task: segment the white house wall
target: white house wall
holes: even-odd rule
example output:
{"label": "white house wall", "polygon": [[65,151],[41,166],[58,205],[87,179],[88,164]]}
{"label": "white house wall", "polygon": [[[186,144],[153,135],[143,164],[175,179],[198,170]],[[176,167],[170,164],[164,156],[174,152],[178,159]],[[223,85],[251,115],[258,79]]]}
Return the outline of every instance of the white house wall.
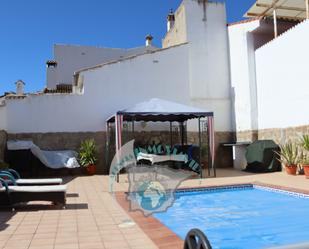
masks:
{"label": "white house wall", "polygon": [[189,89],[188,58],[188,45],[183,45],[168,49],[163,51],[136,57],[132,59],[104,66],[98,69],[81,73],[84,78],[84,95],[64,95],[60,94],[29,96],[27,98],[18,100],[7,100],[7,132],[12,133],[82,132],[93,131],[104,131],[106,119],[119,110],[132,106],[137,103],[155,97],[175,101],[186,104],[190,103]]}
{"label": "white house wall", "polygon": [[131,55],[145,53],[145,51],[150,50],[156,50],[157,48],[151,46],[146,48],[146,46],[130,49],[105,48],[99,47],[82,46],[70,45],[54,45],[54,58],[58,64],[55,69],[51,68],[47,68],[47,88],[55,88],[57,84],[72,84],[74,72],[80,69],[92,66],[98,64],[119,59]]}
{"label": "white house wall", "polygon": [[262,47],[256,51],[256,65],[258,106],[259,112],[258,120],[260,129],[295,127],[309,124],[309,111],[308,64],[309,50],[308,52],[309,36],[309,21],[305,21],[298,25],[271,42]]}
{"label": "white house wall", "polygon": [[254,43],[252,35],[250,32],[254,30],[260,26],[260,21],[256,19],[256,21],[232,25],[228,27],[229,41],[230,69],[232,93],[234,104],[234,119],[236,131],[256,130],[258,128],[257,117],[256,79],[255,70],[255,56]]}
{"label": "white house wall", "polygon": [[202,3],[198,4],[198,1],[185,0],[184,3],[187,25],[187,37],[189,44],[189,66],[190,88],[190,97],[193,104],[203,108],[213,110],[215,114],[216,126],[216,131],[232,131],[231,112],[232,111],[231,104],[228,51],[228,37],[226,21],[226,12],[224,3],[220,3],[210,2],[206,4],[206,14],[204,11],[204,7]]}

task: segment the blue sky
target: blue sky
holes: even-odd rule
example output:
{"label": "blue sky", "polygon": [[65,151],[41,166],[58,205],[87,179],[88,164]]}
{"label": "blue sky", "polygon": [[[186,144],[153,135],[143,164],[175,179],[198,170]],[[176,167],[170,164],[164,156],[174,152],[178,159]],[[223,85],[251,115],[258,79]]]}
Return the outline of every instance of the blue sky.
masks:
{"label": "blue sky", "polygon": [[[43,0],[0,0],[0,7],[0,95],[5,91],[15,91],[15,80],[22,79],[26,84],[26,92],[42,90],[45,85],[45,61],[52,58],[53,44],[58,43],[130,48],[143,45],[145,35],[150,33],[155,37],[154,44],[160,46],[161,39],[166,31],[166,15],[171,8],[176,9],[181,0],[108,0],[55,0],[51,1]],[[241,20],[244,13],[255,1],[251,0],[227,0],[228,23]]]}

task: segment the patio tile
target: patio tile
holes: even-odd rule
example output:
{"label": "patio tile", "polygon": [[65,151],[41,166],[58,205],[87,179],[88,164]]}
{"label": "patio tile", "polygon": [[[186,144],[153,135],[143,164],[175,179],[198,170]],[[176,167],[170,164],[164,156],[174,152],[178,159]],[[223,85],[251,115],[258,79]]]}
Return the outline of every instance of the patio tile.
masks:
{"label": "patio tile", "polygon": [[76,243],[72,244],[55,244],[54,249],[79,249],[79,245]]}
{"label": "patio tile", "polygon": [[86,242],[84,243],[79,243],[79,248],[82,249],[105,249],[104,245],[100,242]]}
{"label": "patio tile", "polygon": [[55,242],[56,246],[58,244],[73,244],[78,243],[78,239],[77,237],[73,237],[67,236],[68,237],[63,237],[57,238],[56,237]]}
{"label": "patio tile", "polygon": [[8,240],[5,246],[6,247],[19,247],[28,248],[30,244],[31,240],[30,239],[26,240],[25,239],[21,240],[10,240],[12,239]]}
{"label": "patio tile", "polygon": [[[130,248],[130,246],[127,241],[103,241],[105,247],[108,248]],[[148,247],[144,247],[145,249]]]}
{"label": "patio tile", "polygon": [[49,245],[53,245],[55,240],[54,238],[46,238],[42,239],[33,239],[31,242],[31,246]]}
{"label": "patio tile", "polygon": [[35,239],[51,239],[56,237],[56,233],[36,233],[33,238],[33,239],[37,240]]}
{"label": "patio tile", "polygon": [[[183,242],[169,231],[164,229],[160,224],[155,222],[155,219],[147,218],[138,215],[139,212],[127,212],[121,207],[125,202],[118,204],[108,191],[109,189],[107,176],[86,176],[84,177],[77,177],[68,183],[68,193],[77,193],[78,197],[68,198],[68,203],[72,203],[74,209],[58,210],[52,209],[32,211],[0,212],[0,248],[31,249],[73,249],[77,248],[82,249],[100,248],[111,249],[119,248],[123,249],[127,248],[134,249],[150,249],[154,248],[171,249],[182,248]],[[189,180],[182,183],[181,187],[197,187],[241,183],[246,183],[256,181],[288,187],[292,187],[306,190],[309,189],[309,181],[301,176],[292,177],[288,176],[284,173],[279,173],[255,175],[231,170],[220,170],[218,172],[218,178],[214,178],[205,180]],[[128,186],[125,176],[121,176],[121,182],[114,185],[116,190],[122,191],[126,191]],[[135,226],[124,228],[118,226],[126,220],[134,220]]]}
{"label": "patio tile", "polygon": [[78,239],[80,244],[81,243],[86,243],[90,242],[88,243],[95,242],[101,242],[102,240],[100,236],[98,235],[94,236],[89,236],[79,237]]}
{"label": "patio tile", "polygon": [[54,245],[44,245],[34,246],[30,245],[29,249],[54,249]]}
{"label": "patio tile", "polygon": [[10,238],[10,240],[24,240],[31,239],[33,238],[33,234],[13,234]]}

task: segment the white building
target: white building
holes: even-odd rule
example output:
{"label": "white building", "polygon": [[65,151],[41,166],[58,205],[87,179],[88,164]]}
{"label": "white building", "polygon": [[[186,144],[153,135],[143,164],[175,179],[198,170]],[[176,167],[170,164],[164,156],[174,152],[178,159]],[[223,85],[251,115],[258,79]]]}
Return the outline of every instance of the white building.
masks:
{"label": "white building", "polygon": [[146,38],[146,46],[139,47],[130,49],[108,48],[95,47],[87,46],[65,45],[57,44],[54,47],[54,60],[47,61],[47,72],[46,85],[48,89],[54,89],[58,85],[72,85],[73,79],[73,73],[78,70],[84,68],[92,66],[97,64],[104,63],[121,59],[127,57],[131,55],[136,55],[157,50],[159,48],[153,47],[150,40]]}
{"label": "white building", "polygon": [[[309,103],[309,88],[307,82],[306,60],[308,51],[305,46],[309,41],[309,20],[298,24],[299,17],[291,16],[289,21],[283,20],[279,10],[277,16],[276,33],[282,35],[274,39],[274,27],[272,19],[258,18],[227,25],[225,4],[221,3],[193,0],[184,0],[176,12],[169,14],[166,34],[162,41],[162,49],[152,47],[149,39],[146,46],[130,50],[61,45],[56,45],[54,49],[54,59],[48,62],[47,75],[47,89],[45,93],[31,94],[22,97],[10,96],[3,97],[0,103],[0,129],[6,130],[10,137],[31,138],[43,146],[56,149],[77,147],[82,137],[95,137],[101,145],[101,158],[104,154],[105,120],[117,111],[152,98],[161,98],[214,111],[217,147],[217,165],[228,166],[231,162],[219,145],[220,142],[234,141],[236,136],[239,141],[267,138],[281,142],[290,136],[295,137],[300,133],[309,131],[309,113],[306,107]],[[269,6],[253,8],[253,13],[264,12]],[[48,146],[42,141],[49,141]]]}

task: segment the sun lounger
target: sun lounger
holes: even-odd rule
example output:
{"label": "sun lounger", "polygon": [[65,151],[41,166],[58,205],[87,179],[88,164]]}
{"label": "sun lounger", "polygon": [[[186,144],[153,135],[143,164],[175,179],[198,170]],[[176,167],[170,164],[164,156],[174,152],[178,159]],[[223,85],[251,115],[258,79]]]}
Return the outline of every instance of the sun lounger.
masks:
{"label": "sun lounger", "polygon": [[9,186],[6,181],[0,178],[0,206],[13,206],[17,204],[32,201],[50,201],[54,204],[65,206],[66,202],[66,189],[67,189],[66,185],[42,186]]}
{"label": "sun lounger", "polygon": [[[39,185],[58,185],[62,184],[62,179],[60,178],[53,178],[47,179],[49,178],[43,179],[25,179],[21,178],[18,172],[12,169],[4,169],[6,170],[1,170],[0,173],[10,174],[15,180],[15,184],[20,186]],[[9,182],[8,181],[9,185],[13,183]]]}

